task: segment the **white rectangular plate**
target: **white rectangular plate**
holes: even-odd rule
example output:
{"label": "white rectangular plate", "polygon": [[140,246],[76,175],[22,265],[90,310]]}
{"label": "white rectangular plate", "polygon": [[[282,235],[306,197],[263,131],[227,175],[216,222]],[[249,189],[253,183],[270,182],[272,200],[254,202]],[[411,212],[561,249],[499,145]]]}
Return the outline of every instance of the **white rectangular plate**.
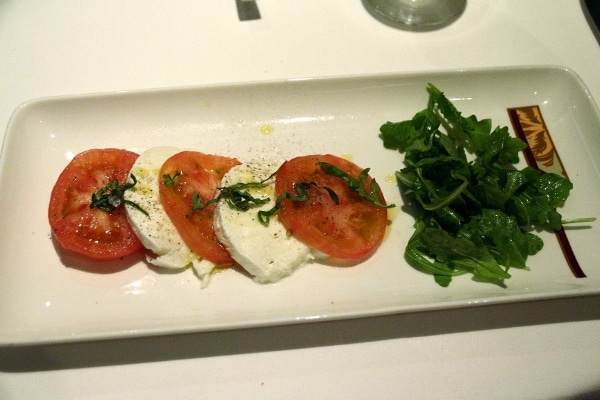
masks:
{"label": "white rectangular plate", "polygon": [[554,234],[542,233],[546,247],[530,260],[531,271],[514,270],[506,288],[474,282],[467,276],[456,278],[448,289],[437,286],[432,277],[413,270],[403,259],[403,249],[413,229],[413,217],[399,210],[392,214],[393,221],[385,241],[373,257],[358,266],[343,269],[313,263],[274,285],[261,285],[231,269],[213,275],[209,286],[203,290],[191,271],[166,273],[150,268],[142,261],[133,262],[129,268],[108,274],[85,272],[83,260],[61,258],[51,239],[47,218],[48,197],[56,179],[73,155],[89,148],[118,147],[140,152],[156,145],[175,145],[247,160],[255,156],[274,155],[282,157],[326,152],[349,157],[362,168],[370,167],[389,201],[403,205],[392,174],[404,163],[401,153],[384,149],[378,136],[381,123],[408,119],[427,105],[426,83],[431,82],[445,92],[464,114],[492,118],[494,125],[510,126],[507,107],[539,105],[575,189],[562,212],[565,217],[600,216],[600,113],[583,84],[572,71],[557,67],[534,67],[396,75],[299,80],[92,95],[36,100],[20,106],[9,123],[0,162],[0,345],[13,345],[201,331],[304,322],[546,298],[600,293],[600,269],[597,260],[597,221],[567,234],[587,278],[575,278],[568,268]]}

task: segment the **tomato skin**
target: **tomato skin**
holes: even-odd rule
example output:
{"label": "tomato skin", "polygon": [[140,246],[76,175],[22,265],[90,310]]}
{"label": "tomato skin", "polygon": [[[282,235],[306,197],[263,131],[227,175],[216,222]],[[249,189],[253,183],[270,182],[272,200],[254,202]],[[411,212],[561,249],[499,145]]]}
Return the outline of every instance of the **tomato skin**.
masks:
{"label": "tomato skin", "polygon": [[48,211],[49,222],[55,239],[63,248],[96,260],[113,260],[127,256],[143,248],[141,243],[131,228],[127,220],[123,205],[110,212],[103,211],[97,208],[90,208],[92,194],[116,179],[121,185],[127,181],[130,170],[139,154],[120,149],[109,148],[87,150],[75,156],[58,177],[51,193]]}
{"label": "tomato skin", "polygon": [[191,250],[217,265],[234,265],[234,261],[223,245],[219,242],[213,228],[213,220],[216,203],[199,210],[193,210],[192,206],[194,193],[198,194],[203,204],[215,197],[219,185],[225,173],[234,166],[241,163],[236,159],[215,155],[210,155],[194,151],[184,151],[174,155],[165,161],[160,172],[160,177],[167,175],[174,177],[178,174],[173,185],[168,186],[164,179],[160,179],[159,190],[161,202],[166,212],[184,241]]}
{"label": "tomato skin", "polygon": [[[307,189],[309,200],[302,202],[283,200],[280,204],[279,219],[292,233],[307,244],[328,255],[337,259],[355,262],[362,260],[374,252],[383,239],[387,224],[387,210],[381,207],[377,207],[349,189],[348,185],[340,178],[326,174],[316,163],[325,162],[336,166],[357,180],[362,168],[349,161],[333,155],[318,155],[300,156],[287,161],[279,168],[276,177],[275,190],[278,197],[284,193],[297,194],[295,184],[302,182],[314,182],[320,186],[332,189],[339,198],[339,204],[335,203],[328,192],[311,184]],[[378,196],[381,202],[386,203],[381,190]],[[371,178],[366,181],[365,189],[369,190]]]}

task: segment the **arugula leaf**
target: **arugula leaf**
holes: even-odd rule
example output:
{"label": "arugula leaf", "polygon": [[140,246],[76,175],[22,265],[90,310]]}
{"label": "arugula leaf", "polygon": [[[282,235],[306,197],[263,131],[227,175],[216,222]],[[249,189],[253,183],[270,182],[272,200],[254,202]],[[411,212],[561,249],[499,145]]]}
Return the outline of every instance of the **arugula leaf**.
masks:
{"label": "arugula leaf", "polygon": [[509,268],[527,269],[527,258],[543,248],[542,239],[532,231],[536,229],[558,230],[562,228],[562,216],[556,209],[564,204],[573,186],[571,182],[558,174],[544,173],[529,167],[519,170],[515,168],[521,151],[528,145],[519,139],[511,136],[507,127],[493,127],[490,119],[479,119],[475,116],[464,117],[444,94],[433,85],[428,84],[429,100],[426,108],[416,113],[412,119],[399,122],[386,122],[380,129],[384,147],[405,153],[404,167],[396,172],[397,181],[409,204],[415,211],[415,230],[405,249],[405,256],[410,265],[419,270],[432,275],[439,286],[448,286],[454,276],[471,273],[474,280],[504,286],[504,280],[510,278]]}

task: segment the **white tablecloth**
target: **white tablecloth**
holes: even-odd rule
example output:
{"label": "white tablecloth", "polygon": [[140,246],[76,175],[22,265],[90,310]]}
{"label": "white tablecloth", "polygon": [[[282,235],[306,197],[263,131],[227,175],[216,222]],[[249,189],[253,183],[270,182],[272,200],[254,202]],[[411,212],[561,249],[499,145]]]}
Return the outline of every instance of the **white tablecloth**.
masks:
{"label": "white tablecloth", "polygon": [[[409,314],[366,319],[158,338],[0,349],[0,399],[65,399],[341,398],[488,398],[535,399],[600,397],[600,296]],[[600,99],[600,47],[577,0],[468,0],[466,11],[456,23],[436,32],[418,33],[396,30],[379,23],[366,12],[359,0],[257,0],[263,18],[253,21],[239,22],[234,0],[64,1],[0,1],[0,132],[4,133],[13,109],[26,100],[49,96],[261,80],[522,65],[561,65],[577,71],[595,98]]]}

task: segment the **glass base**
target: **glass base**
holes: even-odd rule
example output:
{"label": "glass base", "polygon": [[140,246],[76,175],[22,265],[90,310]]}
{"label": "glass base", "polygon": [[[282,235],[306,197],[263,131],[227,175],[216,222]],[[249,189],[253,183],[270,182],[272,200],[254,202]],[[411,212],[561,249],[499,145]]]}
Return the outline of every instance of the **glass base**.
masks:
{"label": "glass base", "polygon": [[370,14],[380,21],[387,25],[400,29],[414,31],[429,31],[439,29],[449,25],[460,17],[466,7],[466,0],[361,0],[364,6]]}

